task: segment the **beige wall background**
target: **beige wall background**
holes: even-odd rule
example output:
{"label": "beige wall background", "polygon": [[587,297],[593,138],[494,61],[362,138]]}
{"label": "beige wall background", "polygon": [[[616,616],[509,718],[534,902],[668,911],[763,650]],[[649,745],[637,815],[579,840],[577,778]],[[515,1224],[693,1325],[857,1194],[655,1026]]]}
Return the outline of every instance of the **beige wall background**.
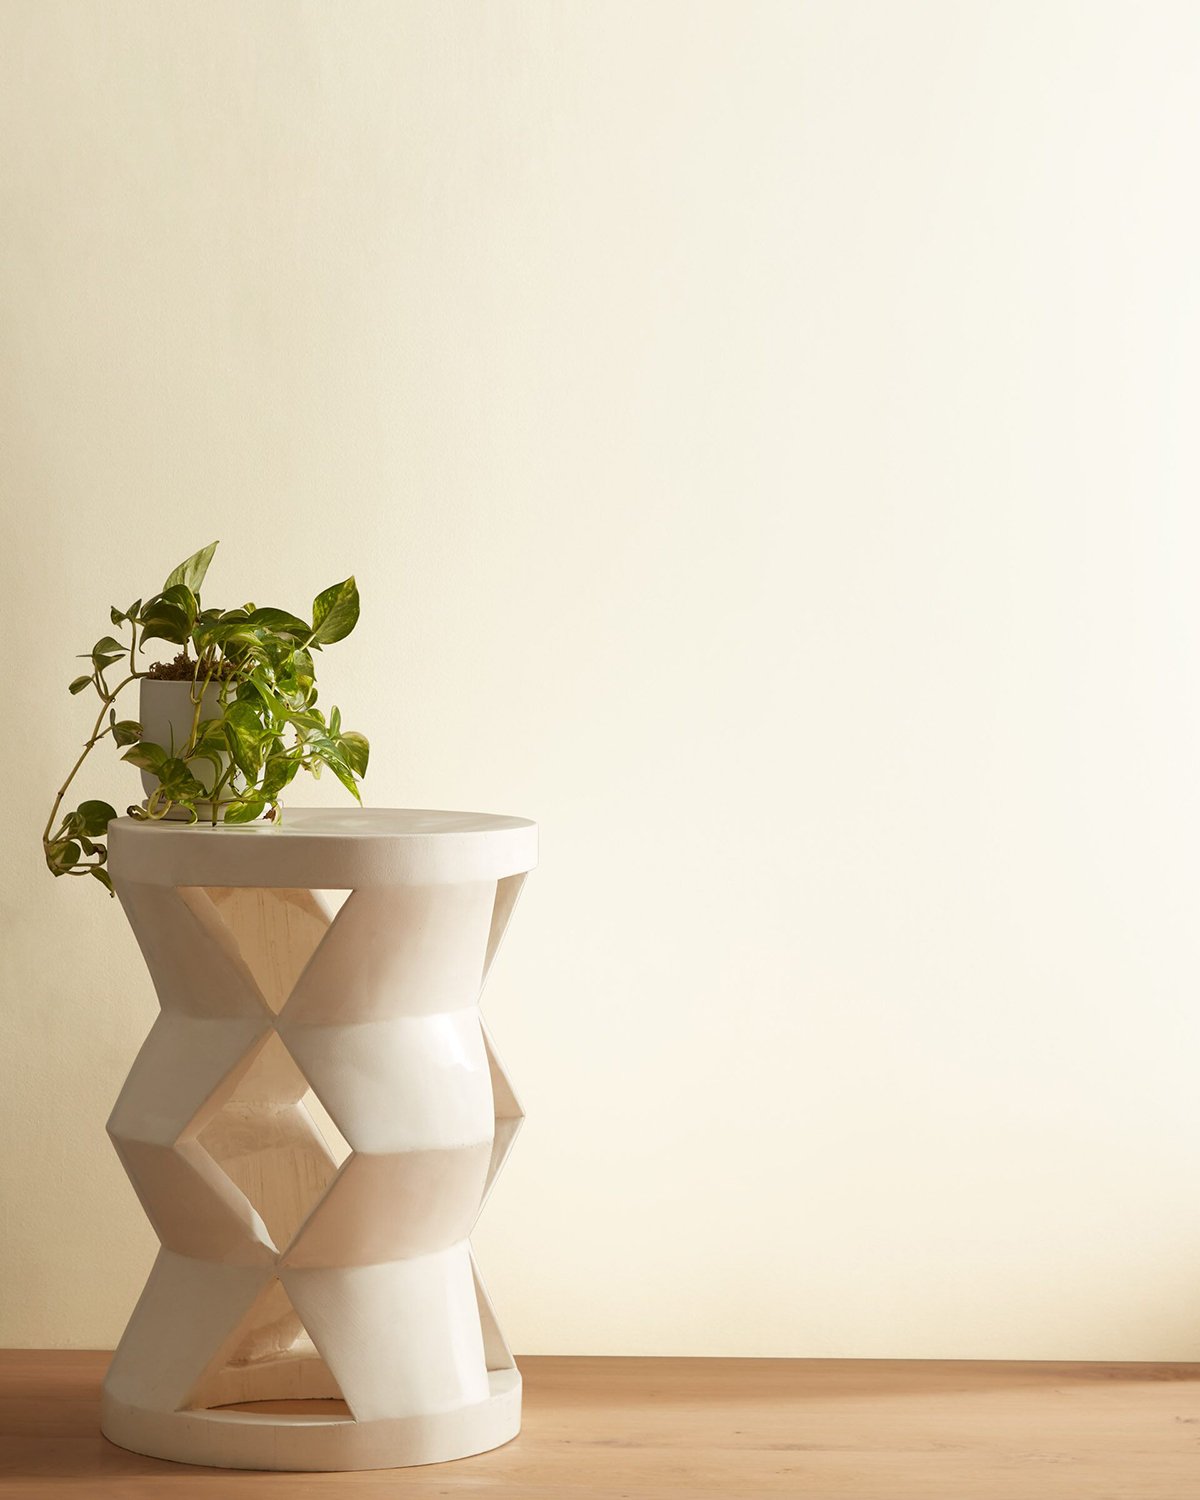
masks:
{"label": "beige wall background", "polygon": [[[65,684],[117,603],[154,588],[182,555],[220,536],[209,593],[303,607],[320,587],[354,570],[365,601],[359,634],[326,658],[326,695],[372,738],[375,804],[483,808],[537,816],[544,847],[486,1000],[530,1119],[477,1238],[486,1275],[518,1351],[816,1356],[1200,1358],[1200,922],[1200,644],[1197,407],[1200,396],[1200,10],[1192,4],[543,0],[350,3],[0,2],[0,308],[4,785],[0,1344],[111,1346],[141,1286],[155,1247],[102,1128],[155,1007],[120,909],[39,869],[38,830],[85,723]],[[82,789],[125,805],[135,773],[106,761]]]}

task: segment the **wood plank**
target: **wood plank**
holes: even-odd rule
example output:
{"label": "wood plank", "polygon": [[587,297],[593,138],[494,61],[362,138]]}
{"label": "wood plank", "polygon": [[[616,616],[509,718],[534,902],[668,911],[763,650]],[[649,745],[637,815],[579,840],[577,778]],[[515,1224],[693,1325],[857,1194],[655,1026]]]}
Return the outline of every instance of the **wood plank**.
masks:
{"label": "wood plank", "polygon": [[494,1452],[434,1468],[335,1475],[247,1474],[192,1468],[139,1457],[107,1444],[97,1431],[99,1383],[109,1355],[82,1351],[0,1351],[0,1495],[9,1500],[78,1496],[93,1500],[245,1500],[266,1495],[312,1500],[348,1495],[370,1500],[471,1496],[471,1500],[648,1500],[750,1500],[758,1495],[857,1500],[1189,1500],[1200,1492],[1200,1365],[530,1357],[520,1360],[526,1391],[525,1429],[516,1441]]}

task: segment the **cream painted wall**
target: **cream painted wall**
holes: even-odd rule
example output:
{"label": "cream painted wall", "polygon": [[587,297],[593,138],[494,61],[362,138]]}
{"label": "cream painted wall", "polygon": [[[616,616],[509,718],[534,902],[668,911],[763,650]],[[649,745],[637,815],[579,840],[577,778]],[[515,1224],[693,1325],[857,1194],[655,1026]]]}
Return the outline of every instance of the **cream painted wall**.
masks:
{"label": "cream painted wall", "polygon": [[[83,721],[64,685],[115,601],[151,588],[181,555],[219,535],[214,591],[293,604],[354,569],[366,604],[359,635],[327,659],[329,693],[374,740],[373,802],[509,810],[541,819],[544,853],[490,987],[487,1008],[531,1118],[478,1236],[485,1271],[518,1351],[1200,1359],[1200,922],[1198,400],[1200,396],[1200,10],[1194,4],[537,0],[377,3],[0,2],[0,379],[5,829],[0,1344],[114,1343],[151,1261],[153,1243],[102,1129],[155,1005],[120,910],[39,870],[37,830]],[[84,790],[128,801],[136,782],[105,765]]]}

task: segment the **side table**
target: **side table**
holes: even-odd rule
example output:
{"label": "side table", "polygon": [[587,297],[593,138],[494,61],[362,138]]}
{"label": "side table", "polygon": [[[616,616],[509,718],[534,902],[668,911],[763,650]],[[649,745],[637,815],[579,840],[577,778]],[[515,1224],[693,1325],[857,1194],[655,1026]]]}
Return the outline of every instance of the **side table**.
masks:
{"label": "side table", "polygon": [[515,817],[445,812],[289,810],[282,824],[218,828],[116,820],[109,826],[110,872],[151,974],[162,1007],[118,1099],[107,1128],[162,1247],[104,1381],[102,1430],[113,1443],[147,1454],[197,1464],[277,1470],[349,1470],[431,1463],[482,1452],[512,1439],[520,1428],[521,1381],[473,1259],[468,1236],[521,1123],[522,1112],[477,1009],[480,992],[537,849],[537,825]]}

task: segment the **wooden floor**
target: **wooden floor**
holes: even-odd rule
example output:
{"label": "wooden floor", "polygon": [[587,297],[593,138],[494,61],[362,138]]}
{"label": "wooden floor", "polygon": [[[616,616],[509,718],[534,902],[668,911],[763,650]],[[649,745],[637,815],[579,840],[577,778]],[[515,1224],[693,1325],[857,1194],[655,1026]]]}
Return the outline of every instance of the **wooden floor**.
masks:
{"label": "wooden floor", "polygon": [[429,1468],[340,1475],[253,1474],[188,1467],[139,1457],[107,1444],[98,1433],[98,1387],[108,1356],[103,1353],[0,1351],[0,1495],[6,1500],[77,1496],[93,1500],[242,1500],[248,1497],[462,1500],[660,1500],[793,1496],[803,1500],[1191,1500],[1200,1497],[1200,1366],[953,1362],[525,1358],[525,1429],[516,1441],[487,1455]]}

